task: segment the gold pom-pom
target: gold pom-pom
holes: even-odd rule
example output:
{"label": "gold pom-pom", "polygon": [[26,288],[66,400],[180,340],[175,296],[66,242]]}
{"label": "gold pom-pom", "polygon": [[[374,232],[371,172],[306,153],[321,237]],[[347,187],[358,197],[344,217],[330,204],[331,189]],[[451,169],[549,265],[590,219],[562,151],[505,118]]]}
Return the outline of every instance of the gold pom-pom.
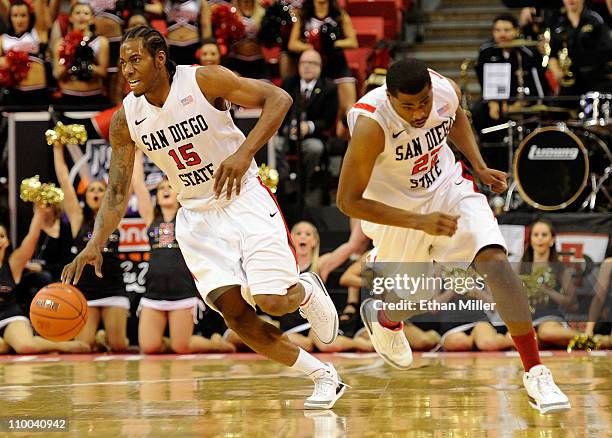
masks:
{"label": "gold pom-pom", "polygon": [[24,179],[21,184],[20,189],[20,197],[23,201],[28,202],[36,202],[37,197],[42,185],[39,179],[39,174],[29,178]]}
{"label": "gold pom-pom", "polygon": [[23,201],[28,202],[42,203],[49,205],[56,205],[64,201],[64,195],[63,191],[52,183],[41,183],[39,179],[39,175],[35,175],[34,177],[24,179],[21,184],[20,189],[20,197]]}
{"label": "gold pom-pom", "polygon": [[87,134],[85,126],[80,124],[75,124],[65,125],[61,122],[58,122],[54,128],[46,131],[45,134],[48,145],[54,145],[58,141],[64,145],[69,144],[85,144],[87,140]]}
{"label": "gold pom-pom", "polygon": [[279,180],[279,175],[277,170],[269,167],[264,163],[259,166],[259,176],[264,184],[270,189],[272,193],[276,193]]}
{"label": "gold pom-pom", "polygon": [[578,334],[570,341],[567,347],[567,351],[568,353],[574,350],[579,350],[590,351],[599,349],[600,345],[599,339],[597,339],[593,336],[590,336],[582,334]]}
{"label": "gold pom-pom", "polygon": [[61,188],[56,187],[54,183],[44,183],[41,187],[37,201],[45,204],[52,205],[60,204],[64,199],[64,194]]}
{"label": "gold pom-pom", "polygon": [[531,313],[535,313],[535,308],[540,305],[544,305],[548,303],[549,299],[549,295],[544,290],[543,286],[547,286],[554,289],[556,283],[555,278],[550,267],[537,267],[530,274],[520,275],[520,277],[526,290]]}

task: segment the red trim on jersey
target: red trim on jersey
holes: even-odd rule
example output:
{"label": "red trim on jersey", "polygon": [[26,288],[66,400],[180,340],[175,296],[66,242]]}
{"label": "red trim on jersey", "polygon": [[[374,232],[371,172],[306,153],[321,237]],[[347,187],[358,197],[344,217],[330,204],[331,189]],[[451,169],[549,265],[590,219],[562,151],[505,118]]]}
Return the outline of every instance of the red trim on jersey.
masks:
{"label": "red trim on jersey", "polygon": [[295,246],[292,240],[289,228],[285,220],[281,209],[275,196],[271,191],[269,187],[265,185],[258,176],[257,179],[262,187],[266,190],[271,197],[275,204],[277,208],[282,220],[285,227],[288,240],[288,244],[293,255],[296,263],[296,267],[298,272],[300,271],[296,253]]}
{"label": "red trim on jersey", "polygon": [[428,68],[429,73],[433,74],[438,77],[442,79],[446,79],[445,77],[433,70]]}
{"label": "red trim on jersey", "polygon": [[376,111],[376,107],[373,106],[365,103],[357,103],[353,105],[353,108],[362,109],[367,111],[373,113]]}
{"label": "red trim on jersey", "polygon": [[462,171],[462,177],[472,182],[474,193],[479,193],[477,186],[471,173],[467,166],[465,165],[463,161],[459,160],[460,165],[461,163]]}
{"label": "red trim on jersey", "polygon": [[193,280],[197,282],[198,281],[197,277],[193,274],[193,272],[189,270],[190,273],[193,279]]}

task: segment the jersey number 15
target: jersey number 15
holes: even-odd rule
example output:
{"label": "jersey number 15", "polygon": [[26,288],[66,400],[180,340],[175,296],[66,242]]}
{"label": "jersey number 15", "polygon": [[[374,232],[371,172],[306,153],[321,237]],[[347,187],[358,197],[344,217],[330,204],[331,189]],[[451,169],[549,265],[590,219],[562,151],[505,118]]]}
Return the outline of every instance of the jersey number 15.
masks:
{"label": "jersey number 15", "polygon": [[168,151],[168,155],[174,160],[179,170],[184,170],[188,166],[195,166],[201,164],[202,161],[200,157],[197,152],[190,150],[193,149],[193,144],[189,143],[178,148],[178,152],[180,153],[180,158],[176,150],[173,149]]}

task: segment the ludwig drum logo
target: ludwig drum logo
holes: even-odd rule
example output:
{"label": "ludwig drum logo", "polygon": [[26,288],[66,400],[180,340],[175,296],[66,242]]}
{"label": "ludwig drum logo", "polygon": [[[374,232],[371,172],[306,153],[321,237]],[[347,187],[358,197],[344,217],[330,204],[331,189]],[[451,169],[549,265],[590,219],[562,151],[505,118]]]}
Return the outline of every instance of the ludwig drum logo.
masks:
{"label": "ludwig drum logo", "polygon": [[575,160],[578,156],[579,152],[579,148],[575,147],[556,148],[540,147],[536,145],[532,145],[529,151],[528,156],[529,160],[566,160],[570,161]]}

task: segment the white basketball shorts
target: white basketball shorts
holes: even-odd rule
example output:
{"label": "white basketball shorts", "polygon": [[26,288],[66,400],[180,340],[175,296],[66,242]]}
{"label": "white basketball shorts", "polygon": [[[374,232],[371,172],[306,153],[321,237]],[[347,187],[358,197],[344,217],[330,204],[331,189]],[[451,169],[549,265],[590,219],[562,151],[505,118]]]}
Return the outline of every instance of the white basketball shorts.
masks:
{"label": "white basketball shorts", "polygon": [[374,246],[372,257],[376,262],[427,262],[452,263],[466,268],[471,264],[479,250],[490,245],[498,245],[506,250],[506,245],[493,213],[487,202],[486,197],[474,190],[473,182],[463,177],[460,164],[458,162],[453,175],[434,191],[428,201],[414,208],[407,200],[405,209],[416,213],[425,214],[441,212],[460,216],[457,231],[453,237],[431,235],[419,230],[389,226],[362,221],[362,228],[365,234],[373,240]]}
{"label": "white basketball shorts", "polygon": [[179,209],[176,220],[176,237],[187,265],[195,279],[198,290],[207,305],[218,311],[213,302],[206,298],[210,292],[225,286],[240,285],[246,301],[255,306],[253,295],[263,294],[270,295],[285,295],[288,289],[298,282],[299,270],[289,232],[279,207],[274,197],[263,184],[258,184],[236,197],[226,206],[199,211],[183,208]]}

